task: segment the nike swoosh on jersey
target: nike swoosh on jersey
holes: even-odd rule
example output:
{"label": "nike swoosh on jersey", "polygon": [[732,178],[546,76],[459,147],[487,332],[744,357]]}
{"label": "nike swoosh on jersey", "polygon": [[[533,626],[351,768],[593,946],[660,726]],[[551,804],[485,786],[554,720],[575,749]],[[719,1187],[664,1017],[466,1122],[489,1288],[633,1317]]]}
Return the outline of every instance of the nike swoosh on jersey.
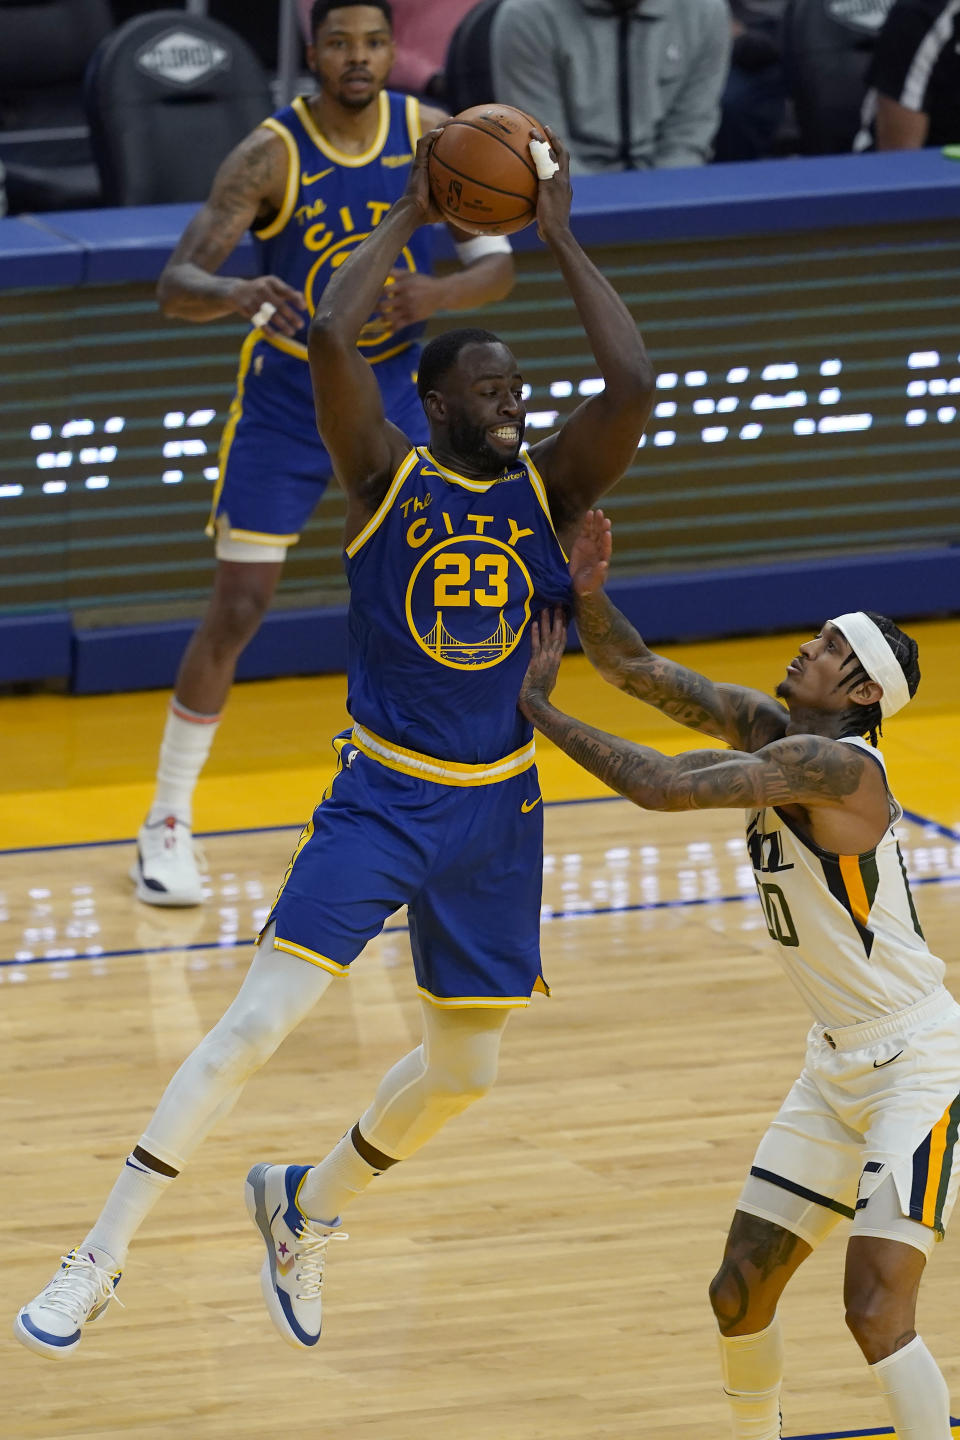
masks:
{"label": "nike swoosh on jersey", "polygon": [[319,181],[334,172],[335,167],[330,167],[312,175],[309,175],[305,172],[301,172],[301,184],[304,186],[309,186]]}
{"label": "nike swoosh on jersey", "polygon": [[876,1061],[873,1062],[873,1068],[881,1068],[892,1063],[905,1052],[902,1050],[885,1060],[880,1062]]}
{"label": "nike swoosh on jersey", "polygon": [[521,806],[522,813],[528,813],[534,809],[542,801],[542,796],[538,796],[532,801],[524,801]]}

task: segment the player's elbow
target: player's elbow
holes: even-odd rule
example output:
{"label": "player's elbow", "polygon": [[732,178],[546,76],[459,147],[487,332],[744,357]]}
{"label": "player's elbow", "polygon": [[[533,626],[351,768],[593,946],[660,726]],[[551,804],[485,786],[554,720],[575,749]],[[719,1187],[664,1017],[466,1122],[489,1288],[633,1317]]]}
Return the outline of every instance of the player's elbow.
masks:
{"label": "player's elbow", "polygon": [[155,293],[158,306],[162,314],[167,318],[181,318],[180,293],[168,265],[161,273],[157,282]]}
{"label": "player's elbow", "polygon": [[650,415],[656,392],[656,374],[638,334],[636,348],[622,357],[615,376],[607,378],[605,387],[607,395],[615,404],[621,416],[631,416],[641,428]]}
{"label": "player's elbow", "polygon": [[310,356],[319,360],[336,358],[347,346],[342,321],[330,307],[318,307],[311,320],[308,335],[308,348]]}

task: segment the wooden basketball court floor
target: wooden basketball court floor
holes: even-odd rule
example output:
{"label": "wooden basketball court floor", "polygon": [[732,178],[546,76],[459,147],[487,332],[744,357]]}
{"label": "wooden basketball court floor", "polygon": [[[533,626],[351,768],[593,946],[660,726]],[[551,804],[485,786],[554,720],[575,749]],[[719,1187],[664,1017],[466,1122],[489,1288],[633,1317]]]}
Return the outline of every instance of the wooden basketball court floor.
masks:
{"label": "wooden basketball court floor", "polygon": [[[313,1354],[291,1352],[272,1331],[257,1287],[262,1245],[243,1209],[242,1180],[253,1161],[317,1159],[364,1108],[381,1073],[417,1039],[417,1011],[402,913],[248,1087],[240,1104],[149,1218],[131,1252],[117,1305],[87,1333],[79,1353],[58,1366],[20,1348],[8,1324],[85,1231],[173,1069],[231,1000],[296,837],[333,766],[328,737],[344,724],[344,680],[334,677],[238,686],[198,794],[196,819],[209,867],[209,897],[201,910],[164,912],[137,904],[127,877],[133,835],[149,800],[165,696],[25,697],[0,700],[0,1022],[2,1201],[0,1212],[0,1435],[5,1440],[244,1440],[288,1433],[331,1440],[687,1440],[719,1440],[728,1434],[706,1289],[753,1145],[800,1066],[807,1016],[779,971],[762,922],[736,813],[651,816],[610,795],[545,744],[540,746],[547,835],[543,942],[552,993],[509,1021],[498,1087],[408,1162],[375,1183],[347,1217],[351,1241],[331,1257],[322,1343]],[[924,678],[917,702],[890,723],[885,747],[895,791],[909,812],[900,829],[922,923],[960,992],[960,782],[956,767],[960,689],[960,621],[917,624]],[[788,1351],[783,1426],[789,1436],[890,1433],[872,1380],[842,1322],[840,1233],[802,1269],[781,1307]],[[697,739],[604,686],[579,656],[565,661],[558,702],[596,723],[674,751]],[[956,1233],[937,1249],[922,1296],[920,1327],[960,1403],[960,1244]],[[684,660],[716,677],[772,688],[802,636],[678,648]]]}

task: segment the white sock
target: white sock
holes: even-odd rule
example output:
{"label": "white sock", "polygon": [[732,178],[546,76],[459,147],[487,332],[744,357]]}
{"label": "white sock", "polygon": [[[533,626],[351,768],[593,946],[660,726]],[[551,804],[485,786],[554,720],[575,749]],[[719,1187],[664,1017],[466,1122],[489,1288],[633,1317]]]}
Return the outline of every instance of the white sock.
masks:
{"label": "white sock", "polygon": [[729,1402],[734,1440],[779,1440],[781,1432],[779,1399],[783,1367],[783,1345],[779,1319],[777,1315],[763,1331],[741,1336],[719,1336],[724,1389]]}
{"label": "white sock", "polygon": [[949,1392],[941,1371],[921,1338],[917,1335],[908,1345],[870,1366],[885,1400],[899,1440],[951,1440]]}
{"label": "white sock", "polygon": [[310,1218],[328,1224],[340,1218],[350,1201],[365,1190],[372,1180],[381,1172],[361,1157],[353,1143],[352,1130],[344,1136],[327,1156],[304,1177],[298,1196],[298,1205],[302,1212]]}
{"label": "white sock", "polygon": [[163,1175],[149,1169],[131,1155],[127,1159],[101,1213],[79,1248],[81,1251],[92,1246],[107,1253],[118,1269],[123,1266],[131,1239],[156,1202],[176,1177]]}
{"label": "white sock", "polygon": [[154,823],[172,814],[189,826],[192,825],[192,798],[200,773],[208,757],[220,719],[219,715],[202,715],[187,709],[174,695],[170,702],[160,751],[154,800],[147,818],[149,823]]}

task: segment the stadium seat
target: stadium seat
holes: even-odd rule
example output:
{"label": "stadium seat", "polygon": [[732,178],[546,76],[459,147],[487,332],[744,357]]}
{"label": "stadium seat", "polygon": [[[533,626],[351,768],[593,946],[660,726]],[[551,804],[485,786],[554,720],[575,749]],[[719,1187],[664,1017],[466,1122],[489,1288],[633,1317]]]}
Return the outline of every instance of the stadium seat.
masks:
{"label": "stadium seat", "polygon": [[492,102],[494,98],[491,57],[491,33],[495,13],[502,0],[479,0],[478,4],[464,16],[452,34],[448,47],[444,69],[444,89],[445,103],[453,114],[476,105]]}
{"label": "stadium seat", "polygon": [[877,35],[893,0],[789,0],[784,18],[783,43],[783,65],[797,123],[801,154],[812,155],[850,152],[860,124],[861,107],[867,89],[866,78]]}
{"label": "stadium seat", "polygon": [[113,24],[108,0],[0,0],[0,156],[6,168],[6,186],[11,213],[96,206],[100,200],[100,183],[91,152],[82,96],[83,75],[89,58]]}
{"label": "stadium seat", "polygon": [[231,30],[217,21],[175,10],[157,10],[125,22],[99,46],[88,67],[85,95],[94,155],[100,174],[105,204],[123,206],[203,200],[207,195],[216,169],[229,150],[274,109],[265,70],[251,48]]}

